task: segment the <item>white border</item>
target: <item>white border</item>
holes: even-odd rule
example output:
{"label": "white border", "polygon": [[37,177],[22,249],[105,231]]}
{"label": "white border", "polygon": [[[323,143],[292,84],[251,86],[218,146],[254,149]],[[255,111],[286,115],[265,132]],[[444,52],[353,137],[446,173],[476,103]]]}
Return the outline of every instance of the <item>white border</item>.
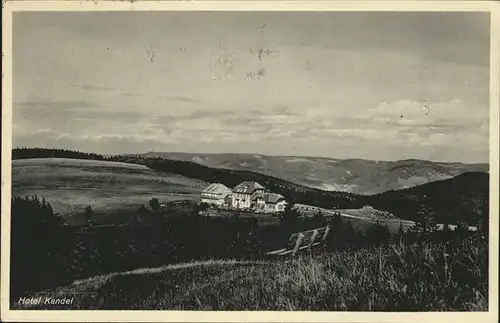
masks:
{"label": "white border", "polygon": [[[498,242],[499,144],[500,40],[500,12],[498,3],[486,1],[319,1],[147,1],[140,2],[105,1],[12,1],[3,3],[2,38],[3,43],[2,76],[2,178],[1,229],[2,236],[1,263],[1,321],[26,321],[55,322],[86,321],[90,322],[109,321],[136,322],[144,321],[153,322],[278,322],[420,322],[437,320],[459,322],[498,322]],[[202,11],[482,11],[491,13],[490,75],[490,278],[489,311],[476,313],[466,312],[408,312],[404,313],[362,312],[239,312],[154,311],[9,311],[9,304],[10,195],[11,189],[12,81],[12,12],[17,11],[157,11],[160,10],[185,11]]]}

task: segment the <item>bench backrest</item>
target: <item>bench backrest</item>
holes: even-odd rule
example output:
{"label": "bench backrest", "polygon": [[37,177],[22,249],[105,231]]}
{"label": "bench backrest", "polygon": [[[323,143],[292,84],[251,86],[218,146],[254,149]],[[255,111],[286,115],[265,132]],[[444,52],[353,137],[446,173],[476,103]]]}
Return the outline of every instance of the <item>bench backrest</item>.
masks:
{"label": "bench backrest", "polygon": [[329,232],[329,227],[324,227],[311,230],[300,232],[295,233],[290,236],[288,244],[288,248],[293,248],[293,253],[296,253],[300,249],[302,249],[306,247],[310,248],[316,243],[325,240]]}

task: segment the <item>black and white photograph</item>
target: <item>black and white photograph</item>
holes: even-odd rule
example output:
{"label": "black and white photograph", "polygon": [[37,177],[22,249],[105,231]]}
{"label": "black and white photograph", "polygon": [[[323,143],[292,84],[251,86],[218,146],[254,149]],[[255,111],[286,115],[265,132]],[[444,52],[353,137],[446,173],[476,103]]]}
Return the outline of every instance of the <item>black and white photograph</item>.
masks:
{"label": "black and white photograph", "polygon": [[2,229],[10,233],[2,248],[9,246],[7,269],[2,264],[2,284],[8,278],[6,305],[11,312],[105,310],[212,312],[216,311],[327,312],[456,312],[488,313],[498,305],[492,303],[492,260],[492,240],[497,236],[498,198],[498,162],[490,164],[499,125],[491,121],[493,108],[490,83],[499,73],[491,74],[492,16],[491,11],[235,10],[80,10],[74,5],[72,10],[24,10],[11,12],[11,102],[3,104],[2,113],[11,125],[8,141],[7,181],[2,170],[2,190],[7,187],[9,214],[2,213]]}

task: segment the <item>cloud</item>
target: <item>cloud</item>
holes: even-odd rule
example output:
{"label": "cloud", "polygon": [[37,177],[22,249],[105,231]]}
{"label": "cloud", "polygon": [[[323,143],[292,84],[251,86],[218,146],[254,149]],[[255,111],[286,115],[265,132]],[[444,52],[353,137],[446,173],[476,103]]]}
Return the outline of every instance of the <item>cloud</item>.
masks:
{"label": "cloud", "polygon": [[73,120],[106,121],[112,120],[114,122],[134,122],[146,115],[144,112],[131,110],[117,110],[105,109],[87,101],[58,101],[44,100],[42,101],[31,101],[14,103],[13,107],[14,123],[22,119],[31,122],[36,125],[41,125],[45,122],[55,127],[59,126],[63,123]]}
{"label": "cloud", "polygon": [[401,145],[418,147],[419,145],[441,147],[447,146],[457,148],[464,145],[473,145],[477,148],[487,150],[489,146],[489,138],[488,134],[489,124],[489,115],[487,109],[479,108],[469,105],[456,98],[448,101],[434,102],[403,100],[381,103],[369,111],[372,118],[374,127],[398,137],[393,139]]}
{"label": "cloud", "polygon": [[196,103],[202,103],[202,100],[197,99],[193,98],[185,97],[164,97],[166,100],[171,101],[179,102]]}
{"label": "cloud", "polygon": [[[248,151],[294,155],[321,155],[370,158],[408,158],[405,154],[420,158],[463,159],[464,150],[488,152],[489,19],[486,13],[303,13],[204,13],[102,13],[96,14],[64,13],[22,13],[15,21],[14,101],[14,141],[29,145],[43,141],[56,147],[67,145],[89,151],[172,150],[218,152],[222,150],[235,152]],[[257,76],[260,69],[264,75],[249,81],[245,76],[251,70]],[[156,53],[153,62],[143,56],[152,51]],[[165,28],[166,22],[179,28]],[[51,129],[55,134],[43,133]],[[265,24],[264,32],[258,29]]]}
{"label": "cloud", "polygon": [[70,84],[71,88],[72,87],[83,89],[87,91],[104,91],[106,92],[111,91],[115,91],[118,89],[114,87],[100,86],[84,84],[78,85],[74,84]]}
{"label": "cloud", "polygon": [[90,102],[82,100],[76,101],[61,101],[53,100],[39,99],[30,101],[14,102],[13,105],[13,124],[14,124],[20,127],[26,127],[26,132],[33,128],[44,127],[51,128],[49,127],[57,128],[62,124],[60,123],[82,115],[86,111],[91,110],[96,108],[94,104]]}
{"label": "cloud", "polygon": [[467,104],[457,99],[453,99],[448,101],[443,101],[429,102],[423,101],[402,100],[391,102],[382,102],[368,112],[376,122],[405,126],[416,126],[427,125],[437,127],[445,127],[455,125],[473,125],[482,124],[488,121],[489,113],[487,109],[475,107]]}
{"label": "cloud", "polygon": [[136,93],[126,92],[121,92],[120,94],[124,96],[135,97],[141,97],[141,95]]}
{"label": "cloud", "polygon": [[[18,113],[38,114],[36,121],[14,118],[21,126],[14,129],[17,142],[38,142],[37,136],[59,144],[74,143],[115,150],[119,147],[127,147],[125,143],[129,142],[129,148],[124,150],[159,147],[161,151],[175,148],[183,150],[187,147],[194,149],[213,149],[217,146],[254,150],[260,147],[267,153],[273,152],[274,147],[284,147],[282,154],[294,155],[292,150],[307,146],[341,149],[347,153],[354,147],[363,147],[364,151],[374,154],[382,141],[388,151],[398,151],[427,150],[435,154],[435,149],[441,149],[449,154],[451,148],[461,152],[464,145],[470,145],[476,151],[488,151],[488,116],[482,109],[472,113],[462,101],[428,102],[401,100],[380,103],[362,115],[344,114],[338,109],[333,109],[327,105],[312,105],[307,109],[281,105],[266,109],[241,107],[230,109],[195,109],[171,110],[165,115],[161,111],[121,110],[103,109],[83,101],[70,102],[39,100],[26,102],[29,107],[36,106],[40,108],[23,110],[23,103]],[[59,118],[58,127],[53,127],[54,118]],[[55,111],[52,106],[59,107]]]}
{"label": "cloud", "polygon": [[132,97],[141,97],[142,95],[138,93],[128,92],[121,92],[119,88],[117,87],[100,86],[84,84],[80,85],[73,84],[69,84],[70,87],[75,88],[82,89],[86,91],[108,92],[116,92],[123,96]]}
{"label": "cloud", "polygon": [[93,108],[95,105],[87,101],[82,100],[74,101],[67,101],[47,100],[43,100],[14,102],[13,105],[14,109],[19,108],[17,109],[28,108],[31,110],[38,109],[52,108],[50,109],[74,109]]}

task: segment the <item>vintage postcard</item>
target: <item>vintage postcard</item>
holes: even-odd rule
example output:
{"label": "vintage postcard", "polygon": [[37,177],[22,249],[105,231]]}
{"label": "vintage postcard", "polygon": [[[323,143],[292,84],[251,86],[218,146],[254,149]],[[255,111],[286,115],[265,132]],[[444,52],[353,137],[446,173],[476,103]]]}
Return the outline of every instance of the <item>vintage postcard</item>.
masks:
{"label": "vintage postcard", "polygon": [[314,2],[220,2],[8,1],[3,3],[2,96],[2,321],[347,322],[421,322],[440,320],[495,323],[498,319],[498,142],[500,14],[495,2]]}

